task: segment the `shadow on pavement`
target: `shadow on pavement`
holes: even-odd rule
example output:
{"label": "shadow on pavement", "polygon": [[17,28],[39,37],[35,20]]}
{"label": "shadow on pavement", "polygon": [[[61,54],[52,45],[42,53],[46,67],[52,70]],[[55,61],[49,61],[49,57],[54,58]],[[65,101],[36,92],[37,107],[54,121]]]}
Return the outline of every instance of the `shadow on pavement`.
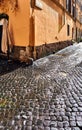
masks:
{"label": "shadow on pavement", "polygon": [[5,74],[8,73],[9,73],[21,67],[24,68],[29,66],[30,65],[24,62],[16,61],[12,60],[2,59],[0,57],[0,76]]}
{"label": "shadow on pavement", "polygon": [[78,64],[74,67],[82,67],[82,62]]}

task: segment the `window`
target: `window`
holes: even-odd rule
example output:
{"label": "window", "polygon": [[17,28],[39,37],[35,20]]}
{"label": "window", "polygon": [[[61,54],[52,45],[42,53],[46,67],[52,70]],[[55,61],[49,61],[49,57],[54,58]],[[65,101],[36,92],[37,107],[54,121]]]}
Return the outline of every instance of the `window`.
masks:
{"label": "window", "polygon": [[65,24],[65,13],[61,13],[63,14],[59,14],[59,30],[58,28],[59,32]]}
{"label": "window", "polygon": [[77,38],[77,34],[78,30],[76,26],[76,40]]}
{"label": "window", "polygon": [[74,37],[74,28],[72,28],[72,40]]}
{"label": "window", "polygon": [[78,20],[78,8],[76,8],[76,17]]}
{"label": "window", "polygon": [[72,14],[75,19],[75,15],[76,9],[75,11],[75,6],[73,4]]}
{"label": "window", "polygon": [[66,8],[68,11],[68,6],[69,2],[70,1],[66,0]]}
{"label": "window", "polygon": [[71,13],[71,0],[66,0],[66,8],[69,13]]}
{"label": "window", "polygon": [[67,25],[67,36],[71,35],[70,34],[70,25]]}

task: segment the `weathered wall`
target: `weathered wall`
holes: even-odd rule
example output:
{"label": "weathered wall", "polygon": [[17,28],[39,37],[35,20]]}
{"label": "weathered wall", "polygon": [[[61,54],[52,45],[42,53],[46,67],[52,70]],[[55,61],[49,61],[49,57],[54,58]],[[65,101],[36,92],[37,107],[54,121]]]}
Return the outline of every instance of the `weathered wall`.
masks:
{"label": "weathered wall", "polygon": [[[58,30],[59,28],[59,23],[58,19],[59,21],[58,17],[59,13],[61,14],[64,12],[56,5],[50,0],[41,0],[42,6],[43,4],[42,10],[38,9],[35,9],[34,12],[33,16],[34,14],[35,26],[35,46],[37,46],[47,43],[47,44],[49,43],[53,43],[61,41],[71,40],[72,38],[72,33],[73,21],[66,13],[65,16],[65,26],[64,24],[60,31]],[[71,25],[70,28],[70,36],[67,36],[67,24]]]}
{"label": "weathered wall", "polygon": [[[74,23],[73,21],[68,14],[65,13],[65,24],[58,33],[58,41],[61,41],[72,40],[72,30]],[[71,26],[70,27],[70,35],[68,37],[67,32],[67,25]]]}
{"label": "weathered wall", "polygon": [[[30,23],[30,0],[18,0],[18,6],[16,10],[12,8],[14,6],[12,5],[11,7],[10,3],[9,5],[7,1],[6,5],[7,3],[6,7],[3,8],[5,9],[1,9],[0,12],[1,13],[5,13],[9,15],[9,30],[12,43],[14,46],[13,45],[13,50],[11,55],[16,58],[18,58],[22,60],[24,60],[25,59],[26,61],[26,56],[28,60],[29,53],[28,51],[29,49],[26,49],[26,46],[29,46],[29,39],[30,25],[29,27]],[[27,50],[27,52],[25,51]]]}
{"label": "weathered wall", "polygon": [[11,10],[10,9],[8,13],[9,15],[9,28],[12,39],[13,44],[17,46],[25,46],[29,45],[29,26],[30,12],[30,3],[29,1],[31,0],[23,0],[25,1],[21,0],[18,0],[18,10],[15,12],[14,12]]}
{"label": "weathered wall", "polygon": [[[70,41],[74,38],[74,40],[76,35],[74,32],[74,37],[73,37],[72,30],[74,28],[76,32],[76,28],[74,27],[80,28],[80,25],[77,21],[75,26],[75,24],[71,17],[70,17],[68,13],[64,12],[63,11],[60,7],[50,0],[40,0],[42,5],[42,9],[36,7],[32,8],[31,7],[31,1],[29,0],[18,0],[18,10],[15,12],[12,11],[10,7],[9,10],[7,13],[9,16],[9,28],[12,41],[12,42],[14,45],[14,51],[13,55],[17,57],[21,57],[21,59],[23,59],[25,55],[26,59],[28,56],[38,58],[42,56],[39,56],[43,53],[44,53],[43,55],[47,53],[53,52],[53,50],[58,50],[63,48],[67,46],[68,45],[72,44]],[[61,20],[59,22],[59,15],[63,16],[61,15],[65,14],[65,22],[59,31],[59,29]],[[70,25],[70,34],[68,37],[67,34],[67,25]],[[62,5],[66,5],[65,4],[63,0],[59,0]],[[69,42],[64,42],[67,41]]]}

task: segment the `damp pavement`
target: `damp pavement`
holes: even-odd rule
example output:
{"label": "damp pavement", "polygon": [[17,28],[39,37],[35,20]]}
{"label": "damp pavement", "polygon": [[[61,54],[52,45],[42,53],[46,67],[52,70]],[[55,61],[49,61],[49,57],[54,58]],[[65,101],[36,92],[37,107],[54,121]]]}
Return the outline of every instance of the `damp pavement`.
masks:
{"label": "damp pavement", "polygon": [[24,64],[16,63],[12,62],[8,63],[7,61],[1,60],[0,61],[0,130],[82,130],[82,43],[78,43],[80,44],[75,44],[62,50],[55,54],[53,54],[35,61],[34,62],[32,66],[28,66]]}

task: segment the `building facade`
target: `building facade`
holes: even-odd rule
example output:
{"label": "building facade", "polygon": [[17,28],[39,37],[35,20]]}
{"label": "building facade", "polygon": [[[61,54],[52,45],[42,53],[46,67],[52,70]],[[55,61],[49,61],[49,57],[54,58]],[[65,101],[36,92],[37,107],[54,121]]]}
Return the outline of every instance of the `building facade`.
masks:
{"label": "building facade", "polygon": [[[54,53],[54,52],[67,46],[72,44],[72,40],[76,41],[77,40],[81,39],[82,31],[82,1],[80,0],[23,0],[25,1],[19,0],[13,0],[13,2],[12,4],[8,2],[7,4],[4,3],[0,5],[2,7],[0,11],[2,13],[4,13],[8,15],[9,17],[9,25],[8,25],[11,41],[13,48],[11,54],[12,56],[16,58],[20,58],[21,60],[25,60],[29,57],[31,57],[35,59],[45,56],[47,54]],[[3,6],[6,5],[7,5],[7,7]]]}

